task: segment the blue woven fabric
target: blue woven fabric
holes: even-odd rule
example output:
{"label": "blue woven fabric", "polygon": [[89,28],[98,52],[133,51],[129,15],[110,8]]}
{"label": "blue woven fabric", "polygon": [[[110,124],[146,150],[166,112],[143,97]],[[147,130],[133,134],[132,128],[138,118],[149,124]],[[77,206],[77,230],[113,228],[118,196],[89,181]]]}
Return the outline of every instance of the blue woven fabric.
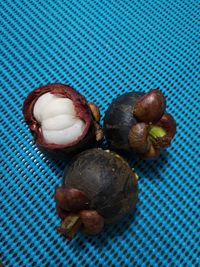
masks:
{"label": "blue woven fabric", "polygon": [[[198,173],[199,149],[198,145],[199,85],[198,60],[199,50],[198,43],[199,35],[198,20],[200,16],[197,0],[106,0],[101,1],[95,0],[2,0],[0,4],[1,18],[1,106],[1,189],[1,246],[2,262],[7,267],[38,266],[107,266],[111,267],[142,266],[176,266],[197,267],[199,262],[198,209],[199,202]],[[22,104],[28,93],[38,86],[58,82],[71,85],[86,97],[88,101],[92,101],[98,104],[103,115],[111,100],[118,95],[132,90],[145,91],[154,88],[161,88],[167,100],[167,109],[177,120],[177,134],[171,147],[164,152],[159,159],[151,162],[130,158],[131,164],[139,175],[139,198],[135,213],[129,215],[116,225],[107,227],[98,237],[87,237],[79,232],[72,242],[68,242],[56,232],[55,228],[60,222],[56,214],[53,196],[55,187],[61,183],[64,163],[46,159],[32,141],[32,137],[24,121],[22,114]]]}

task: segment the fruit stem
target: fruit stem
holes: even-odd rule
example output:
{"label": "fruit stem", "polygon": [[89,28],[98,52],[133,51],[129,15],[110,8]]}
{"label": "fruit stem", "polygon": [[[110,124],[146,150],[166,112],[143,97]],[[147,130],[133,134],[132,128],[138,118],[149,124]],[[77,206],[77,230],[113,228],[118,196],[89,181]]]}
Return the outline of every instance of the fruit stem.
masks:
{"label": "fruit stem", "polygon": [[71,240],[74,236],[80,227],[82,223],[80,217],[76,214],[69,214],[56,229],[57,231],[63,235],[68,239]]}
{"label": "fruit stem", "polygon": [[152,126],[149,131],[149,134],[152,139],[155,139],[164,137],[166,135],[166,131],[161,127],[157,126]]}

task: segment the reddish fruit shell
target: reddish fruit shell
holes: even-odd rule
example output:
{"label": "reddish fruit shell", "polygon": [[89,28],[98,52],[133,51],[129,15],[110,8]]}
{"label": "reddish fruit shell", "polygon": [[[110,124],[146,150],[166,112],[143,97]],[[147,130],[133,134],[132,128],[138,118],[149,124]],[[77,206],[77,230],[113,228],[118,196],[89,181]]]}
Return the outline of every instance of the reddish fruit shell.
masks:
{"label": "reddish fruit shell", "polygon": [[[66,154],[81,151],[83,147],[88,147],[92,146],[95,142],[95,133],[94,124],[91,112],[86,100],[82,95],[75,90],[69,86],[61,84],[47,84],[49,85],[42,86],[36,89],[30,93],[27,97],[24,102],[23,108],[23,112],[25,120],[29,127],[36,143],[39,147],[44,153],[54,157],[64,158]],[[40,128],[40,125],[33,115],[33,111],[34,105],[39,97],[44,94],[49,92],[55,95],[65,97],[71,99],[73,102],[77,116],[85,122],[85,128],[81,136],[75,141],[69,144],[65,145],[50,144],[46,143],[43,137],[42,132]]]}

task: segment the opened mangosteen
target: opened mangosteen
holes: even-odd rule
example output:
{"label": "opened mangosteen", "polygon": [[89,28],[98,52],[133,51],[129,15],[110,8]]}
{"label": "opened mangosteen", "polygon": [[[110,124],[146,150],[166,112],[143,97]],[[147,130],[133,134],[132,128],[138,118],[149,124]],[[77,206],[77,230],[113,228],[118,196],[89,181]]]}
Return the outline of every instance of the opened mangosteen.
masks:
{"label": "opened mangosteen", "polygon": [[88,235],[94,235],[101,232],[105,224],[113,223],[117,221],[134,208],[137,200],[138,193],[137,176],[123,158],[117,154],[108,150],[104,150],[99,148],[94,148],[83,152],[76,156],[66,168],[64,172],[63,183],[61,187],[56,188],[55,197],[57,212],[62,221],[61,225],[56,229],[70,240],[75,234],[79,227]]}
{"label": "opened mangosteen", "polygon": [[72,88],[66,85],[60,84],[48,84],[48,85],[37,88],[26,97],[23,107],[23,113],[26,121],[33,135],[35,141],[39,148],[47,155],[57,158],[64,158],[68,155],[79,152],[84,149],[90,147],[95,146],[95,144],[103,138],[103,132],[98,124],[100,117],[100,115],[98,107],[92,103],[88,103],[82,95]]}
{"label": "opened mangosteen", "polygon": [[144,158],[156,158],[160,153],[161,149],[168,147],[176,132],[176,123],[173,117],[165,111],[166,103],[164,95],[158,89],[154,89],[147,93],[139,92],[129,92],[116,98],[111,104],[106,112],[104,122],[104,129],[105,135],[111,148],[111,149],[138,153]]}

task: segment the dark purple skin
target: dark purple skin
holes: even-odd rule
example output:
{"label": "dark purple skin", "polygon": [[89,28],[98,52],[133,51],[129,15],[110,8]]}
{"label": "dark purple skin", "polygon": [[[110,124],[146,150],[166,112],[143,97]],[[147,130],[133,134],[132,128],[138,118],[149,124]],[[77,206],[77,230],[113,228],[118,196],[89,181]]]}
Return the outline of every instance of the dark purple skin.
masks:
{"label": "dark purple skin", "polygon": [[[84,232],[88,234],[98,234],[102,229],[104,224],[117,222],[119,220],[130,211],[134,209],[137,200],[138,192],[137,175],[132,170],[126,161],[116,153],[99,149],[91,149],[83,152],[75,157],[72,161],[70,165],[66,167],[64,174],[62,186],[57,188],[55,193],[55,197],[58,215],[64,222],[72,215],[76,214],[79,218],[83,227]],[[62,225],[58,230],[69,238],[71,237],[71,233],[64,231]]]}
{"label": "dark purple skin", "polygon": [[137,124],[137,120],[136,119],[133,115],[133,106],[139,98],[140,97],[144,95],[144,93],[137,92],[131,92],[120,96],[115,99],[111,104],[107,110],[105,115],[104,122],[104,126],[105,134],[110,145],[111,149],[118,150],[122,150],[129,151],[130,149],[129,143],[128,140],[128,135],[130,130],[133,125]]}
{"label": "dark purple skin", "polygon": [[[99,112],[97,107],[95,105],[86,101],[85,97],[69,86],[61,84],[48,84],[40,87],[31,92],[27,97],[24,102],[23,108],[23,112],[25,120],[33,136],[35,142],[40,149],[45,155],[58,159],[65,159],[87,148],[97,146],[98,142],[103,136],[101,129],[98,123],[99,117],[94,114]],[[35,119],[33,115],[33,111],[34,105],[39,97],[43,94],[48,92],[64,97],[66,97],[72,100],[74,104],[77,115],[85,122],[86,126],[85,130],[82,134],[77,140],[72,143],[64,145],[50,144],[45,142],[41,131],[39,122]],[[92,104],[94,106],[92,111],[90,105]],[[95,113],[94,113],[94,107],[96,108]],[[98,120],[94,119],[98,117]]]}
{"label": "dark purple skin", "polygon": [[[154,89],[147,93],[139,92],[129,92],[116,98],[110,105],[106,112],[104,120],[104,132],[111,149],[115,151],[125,151],[139,154],[144,158],[154,158],[158,156],[161,149],[170,146],[170,143],[174,136],[176,131],[176,123],[173,117],[169,114],[165,112],[165,107],[166,105],[164,96],[158,89]],[[159,126],[166,132],[165,136],[152,138],[149,134],[150,130],[154,126]]]}

